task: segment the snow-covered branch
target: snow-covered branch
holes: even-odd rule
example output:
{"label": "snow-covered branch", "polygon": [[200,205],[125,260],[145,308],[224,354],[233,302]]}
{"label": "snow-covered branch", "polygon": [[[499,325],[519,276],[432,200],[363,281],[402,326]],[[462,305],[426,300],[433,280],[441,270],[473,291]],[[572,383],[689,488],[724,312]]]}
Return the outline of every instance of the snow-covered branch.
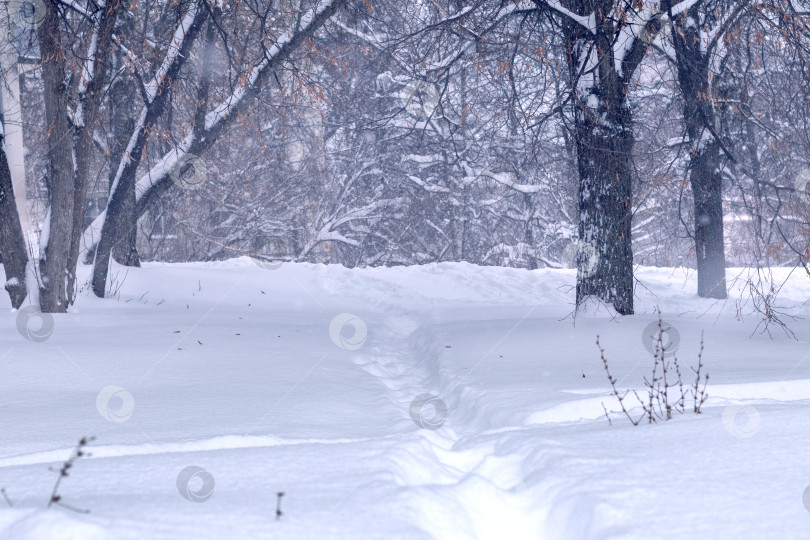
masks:
{"label": "snow-covered branch", "polygon": [[159,92],[166,87],[167,79],[170,72],[175,69],[178,64],[184,61],[181,57],[181,51],[186,47],[186,42],[192,32],[192,28],[195,24],[199,24],[198,18],[205,9],[204,4],[199,1],[194,1],[190,6],[185,15],[177,27],[169,44],[167,52],[161,64],[150,81],[145,84],[145,92],[147,99],[147,105],[152,103]]}
{"label": "snow-covered branch", "polygon": [[586,16],[580,15],[563,6],[559,0],[535,0],[539,5],[544,6],[573,22],[579,25],[586,30],[595,35],[597,31],[596,19],[594,12]]}
{"label": "snow-covered branch", "polygon": [[[199,155],[210,147],[226,127],[231,124],[256,93],[262,80],[290,56],[305,40],[309,38],[328,20],[334,15],[345,0],[321,0],[301,18],[297,32],[291,29],[284,33],[266,52],[261,60],[250,69],[233,91],[206,115],[204,132],[198,133],[191,132],[173,149],[169,151],[145,174],[136,181],[136,198],[139,214],[144,211],[151,196],[157,194],[157,190],[166,187],[171,182],[170,173],[179,161],[190,154]],[[82,242],[82,256],[95,247],[100,240],[106,214],[105,209],[84,232]],[[165,66],[170,56],[176,63],[182,59],[178,48],[172,48],[163,62]],[[115,179],[119,179],[135,138],[134,133]],[[181,30],[186,28],[187,19],[186,15],[174,35],[187,36]],[[155,84],[167,85],[169,81],[156,75],[153,80]],[[139,125],[143,125],[145,108],[139,119]],[[159,89],[151,94],[160,94]],[[118,187],[116,182],[111,191]],[[194,3],[198,9],[201,4]]]}

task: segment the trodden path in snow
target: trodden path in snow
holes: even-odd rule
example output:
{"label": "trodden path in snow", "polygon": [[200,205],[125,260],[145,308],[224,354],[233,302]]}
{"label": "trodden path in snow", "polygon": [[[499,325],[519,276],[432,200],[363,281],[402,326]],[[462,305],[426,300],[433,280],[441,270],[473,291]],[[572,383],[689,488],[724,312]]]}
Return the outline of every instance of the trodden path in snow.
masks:
{"label": "trodden path in snow", "polygon": [[[744,302],[713,303],[694,298],[692,278],[679,270],[641,269],[640,315],[617,319],[594,313],[570,319],[572,271],[527,271],[448,264],[409,268],[356,270],[299,263],[270,270],[243,259],[214,264],[150,265],[128,272],[116,300],[101,301],[82,295],[74,314],[53,317],[53,331],[43,342],[28,341],[16,331],[17,314],[8,314],[0,330],[0,483],[7,490],[15,507],[0,509],[1,538],[132,538],[343,538],[807,538],[810,517],[801,497],[810,480],[806,451],[810,439],[810,326],[807,321],[810,280],[793,279],[785,293],[784,308],[804,318],[790,322],[799,340],[756,334],[757,319]],[[621,388],[640,388],[651,363],[640,336],[655,319],[655,305],[679,332],[682,364],[694,363],[703,332],[711,396],[701,415],[678,415],[673,422],[634,427],[616,414],[609,426],[601,404],[614,409],[594,341],[598,333]],[[79,461],[61,489],[65,502],[92,511],[85,515],[62,509],[44,510],[55,478],[53,471],[82,435],[94,435],[93,456]],[[215,482],[212,491],[197,474],[182,497],[177,480],[188,466],[200,467]],[[282,517],[276,521],[277,493],[283,491]]]}

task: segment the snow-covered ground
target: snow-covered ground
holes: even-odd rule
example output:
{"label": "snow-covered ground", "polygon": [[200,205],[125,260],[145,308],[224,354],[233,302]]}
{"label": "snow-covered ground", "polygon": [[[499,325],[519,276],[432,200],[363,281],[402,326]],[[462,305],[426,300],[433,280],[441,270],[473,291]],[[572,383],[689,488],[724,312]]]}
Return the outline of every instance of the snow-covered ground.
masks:
{"label": "snow-covered ground", "polygon": [[[729,301],[719,303],[696,298],[694,276],[681,269],[638,269],[637,315],[616,319],[597,311],[571,318],[574,271],[530,271],[446,263],[419,267],[351,270],[336,266],[293,264],[268,269],[243,258],[216,264],[147,264],[143,269],[117,270],[120,288],[117,300],[98,300],[83,292],[72,313],[17,327],[29,312],[11,313],[6,295],[0,297],[0,482],[13,506],[0,499],[0,538],[386,538],[579,539],[590,538],[809,538],[810,514],[802,499],[810,479],[810,278],[796,273],[781,292],[780,305],[797,319],[788,322],[798,339],[756,331],[759,322],[737,281]],[[598,334],[620,389],[641,388],[653,362],[642,341],[643,329],[657,320],[656,305],[680,336],[677,357],[689,377],[704,333],[710,397],[701,415],[676,415],[673,421],[635,427],[615,413],[609,426],[602,404],[616,411],[595,342]],[[95,436],[90,457],[79,459],[59,489],[63,503],[92,511],[83,515],[61,507],[46,508],[60,464],[81,436]],[[281,519],[276,519],[277,492],[283,492]]]}

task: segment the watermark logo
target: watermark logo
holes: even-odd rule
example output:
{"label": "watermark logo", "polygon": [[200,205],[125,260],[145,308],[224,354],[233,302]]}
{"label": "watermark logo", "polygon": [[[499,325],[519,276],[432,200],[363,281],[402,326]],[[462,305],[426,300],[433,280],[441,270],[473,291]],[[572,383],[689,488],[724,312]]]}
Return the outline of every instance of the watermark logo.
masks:
{"label": "watermark logo", "polygon": [[[657,353],[664,358],[674,356],[678,349],[680,342],[680,335],[677,329],[673,325],[661,320],[659,328],[659,322],[652,322],[645,327],[642,333],[642,342],[646,350],[652,355],[656,354],[657,349],[663,347],[663,350]],[[660,345],[659,342],[659,334],[660,336]]]}
{"label": "watermark logo", "polygon": [[802,501],[807,511],[810,512],[810,485],[808,485],[803,492]]}
{"label": "watermark logo", "polygon": [[333,318],[329,327],[329,335],[332,341],[339,347],[346,350],[356,350],[362,347],[366,341],[367,333],[367,327],[364,321],[355,315],[347,313],[341,313]]}
{"label": "watermark logo", "polygon": [[447,416],[447,406],[441,399],[434,395],[430,394],[421,394],[412,401],[409,408],[410,415],[413,421],[418,427],[426,429],[435,430],[439,429],[444,423]]}
{"label": "watermark logo", "polygon": [[270,242],[270,251],[272,251],[272,255],[264,255],[256,254],[250,255],[252,262],[264,270],[274,270],[280,268],[286,262],[288,262],[292,259],[288,245],[283,239],[275,239]]}
{"label": "watermark logo", "polygon": [[31,341],[39,343],[45,341],[52,335],[54,327],[54,320],[52,315],[48,313],[42,313],[37,306],[27,306],[19,310],[16,319],[16,327],[21,336]]}
{"label": "watermark logo", "polygon": [[732,436],[743,439],[751,438],[759,431],[761,421],[759,412],[754,406],[734,405],[725,408],[722,414],[722,420],[725,428]]}
{"label": "watermark logo", "polygon": [[215,483],[214,477],[208,471],[201,467],[197,466],[187,466],[179,474],[177,478],[176,484],[178,491],[182,497],[191,502],[198,503],[202,503],[208,501],[212,496],[214,491]]}
{"label": "watermark logo", "polygon": [[594,246],[586,242],[576,239],[569,244],[563,251],[561,259],[566,268],[576,268],[582,277],[591,277],[596,274],[599,264],[600,258],[599,254]]}
{"label": "watermark logo", "polygon": [[97,396],[96,403],[97,410],[102,417],[109,421],[117,423],[127,422],[133,414],[135,402],[131,393],[119,386],[111,385],[102,389]]}
{"label": "watermark logo", "polygon": [[803,168],[794,180],[794,188],[800,200],[807,204],[810,204],[810,168]]}
{"label": "watermark logo", "polygon": [[208,173],[206,163],[199,157],[190,153],[185,153],[174,164],[171,168],[169,173],[173,183],[181,189],[191,191],[199,189],[208,180]]}
{"label": "watermark logo", "polygon": [[265,270],[275,270],[281,267],[286,261],[285,259],[281,258],[270,257],[262,255],[252,255],[250,257],[251,261],[259,267]]}
{"label": "watermark logo", "polygon": [[658,28],[657,32],[653,27],[649,29],[645,28],[640,37],[649,45],[653,43],[658,35],[665,35],[671,31],[672,21],[667,17],[662,17],[657,19]]}
{"label": "watermark logo", "polygon": [[441,96],[435,85],[425,81],[417,80],[413,80],[406,84],[399,94],[400,101],[407,112],[412,116],[416,118],[425,119],[431,118],[439,104]]}
{"label": "watermark logo", "polygon": [[27,0],[19,1],[9,2],[10,19],[22,28],[30,30],[35,30],[44,19],[46,15],[46,7],[43,0]]}

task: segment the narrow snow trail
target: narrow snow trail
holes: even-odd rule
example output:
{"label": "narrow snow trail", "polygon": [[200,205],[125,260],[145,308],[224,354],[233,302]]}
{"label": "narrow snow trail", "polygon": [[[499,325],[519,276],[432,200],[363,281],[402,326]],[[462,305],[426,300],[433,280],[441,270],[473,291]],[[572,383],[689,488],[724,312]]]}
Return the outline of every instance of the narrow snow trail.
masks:
{"label": "narrow snow trail", "polygon": [[[467,438],[478,430],[463,415],[449,414],[445,419],[442,406],[448,411],[459,411],[461,401],[476,402],[482,397],[475,390],[458,384],[442,370],[438,360],[444,347],[431,330],[434,325],[430,312],[402,312],[393,304],[384,307],[388,313],[377,327],[375,336],[354,360],[369,373],[377,377],[406,415],[416,416],[406,433],[398,437],[398,443],[389,455],[397,484],[405,489],[402,495],[416,524],[435,538],[536,538],[542,518],[542,509],[529,507],[512,488],[519,482],[520,456],[494,452],[494,441],[468,443]],[[433,403],[420,410],[414,408],[413,401],[426,394],[433,396]]]}

